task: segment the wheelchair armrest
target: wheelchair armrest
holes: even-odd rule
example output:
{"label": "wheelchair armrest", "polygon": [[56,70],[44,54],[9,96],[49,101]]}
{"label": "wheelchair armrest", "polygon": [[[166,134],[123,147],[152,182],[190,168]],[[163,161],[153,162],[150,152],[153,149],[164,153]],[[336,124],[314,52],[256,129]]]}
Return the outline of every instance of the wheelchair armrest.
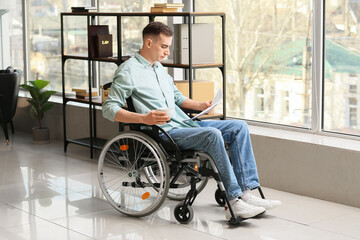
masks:
{"label": "wheelchair armrest", "polygon": [[195,114],[197,114],[201,112],[202,111],[190,109],[185,108],[181,108],[181,110],[187,114],[197,113]]}

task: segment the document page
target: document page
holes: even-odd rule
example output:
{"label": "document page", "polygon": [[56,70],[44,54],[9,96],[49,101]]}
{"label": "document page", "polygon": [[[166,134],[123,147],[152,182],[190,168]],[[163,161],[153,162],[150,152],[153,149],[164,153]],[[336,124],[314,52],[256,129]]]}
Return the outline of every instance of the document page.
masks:
{"label": "document page", "polygon": [[184,122],[187,121],[194,120],[199,117],[211,111],[214,107],[220,103],[223,97],[223,94],[221,88],[217,93],[212,101],[212,102],[211,106],[204,110],[200,113],[189,119],[183,120]]}

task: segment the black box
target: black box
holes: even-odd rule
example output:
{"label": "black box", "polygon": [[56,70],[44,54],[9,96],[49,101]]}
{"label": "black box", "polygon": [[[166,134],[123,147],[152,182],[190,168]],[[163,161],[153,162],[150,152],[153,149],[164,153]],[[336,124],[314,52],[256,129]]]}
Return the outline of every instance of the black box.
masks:
{"label": "black box", "polygon": [[97,54],[97,35],[109,35],[109,29],[108,25],[90,25],[88,28],[89,49],[89,56],[90,58],[94,58],[98,57]]}
{"label": "black box", "polygon": [[96,57],[111,57],[113,56],[112,45],[112,35],[110,34],[100,34],[96,36]]}

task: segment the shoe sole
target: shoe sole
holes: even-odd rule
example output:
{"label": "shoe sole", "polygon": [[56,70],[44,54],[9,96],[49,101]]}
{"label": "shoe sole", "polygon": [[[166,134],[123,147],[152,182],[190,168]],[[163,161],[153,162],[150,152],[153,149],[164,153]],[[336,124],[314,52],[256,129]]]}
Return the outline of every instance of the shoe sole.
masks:
{"label": "shoe sole", "polygon": [[[267,211],[265,209],[264,211],[257,214],[253,216],[247,217],[237,216],[235,217],[240,217],[244,220],[252,218],[254,218],[263,214]],[[231,213],[230,216],[229,215],[228,217],[226,213],[226,220],[230,220],[231,218]]]}

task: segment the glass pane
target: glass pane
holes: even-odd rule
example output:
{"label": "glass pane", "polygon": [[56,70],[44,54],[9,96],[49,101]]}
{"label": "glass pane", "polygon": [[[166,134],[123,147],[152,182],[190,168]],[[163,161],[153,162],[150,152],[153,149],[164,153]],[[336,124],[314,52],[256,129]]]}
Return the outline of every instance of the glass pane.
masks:
{"label": "glass pane", "polygon": [[[52,1],[42,0],[28,0],[28,24],[29,46],[29,56],[30,60],[29,65],[30,77],[29,75],[28,80],[39,78],[51,81],[50,88],[62,92],[61,53],[60,12],[70,12],[72,6],[86,6],[90,5],[90,0],[84,0]],[[81,26],[81,20],[79,23],[73,20],[72,25],[68,25],[69,33],[64,39],[65,44],[69,44],[66,53],[79,53],[84,52],[84,44],[80,44],[86,35]],[[72,70],[72,65],[66,74],[70,78],[74,75],[83,76],[87,74],[87,68],[80,68],[76,65],[74,70]],[[69,46],[73,42],[79,46],[75,47],[77,45]],[[75,74],[71,74],[73,71],[79,71]],[[77,83],[80,79],[76,79]]]}
{"label": "glass pane", "polygon": [[22,1],[18,0],[12,1],[0,0],[0,69],[6,69],[9,65],[17,69],[24,70],[23,38],[23,29],[22,6]]}
{"label": "glass pane", "polygon": [[359,105],[360,101],[359,87],[360,83],[360,27],[359,23],[360,15],[360,5],[359,1],[345,0],[326,0],[325,29],[325,62],[324,85],[325,90],[324,103],[324,130],[349,134],[360,135],[360,109]]}
{"label": "glass pane", "polygon": [[[226,13],[226,30],[227,92],[227,116],[304,127],[310,127],[311,109],[311,72],[312,18],[312,0],[278,0],[240,1],[236,0],[222,1],[215,1],[201,0],[196,2],[196,11],[222,11]],[[203,71],[204,75],[198,76],[202,79],[212,79],[211,75]],[[215,47],[222,38],[215,38]],[[217,57],[222,53],[216,52]],[[200,18],[195,21],[201,22]]]}

